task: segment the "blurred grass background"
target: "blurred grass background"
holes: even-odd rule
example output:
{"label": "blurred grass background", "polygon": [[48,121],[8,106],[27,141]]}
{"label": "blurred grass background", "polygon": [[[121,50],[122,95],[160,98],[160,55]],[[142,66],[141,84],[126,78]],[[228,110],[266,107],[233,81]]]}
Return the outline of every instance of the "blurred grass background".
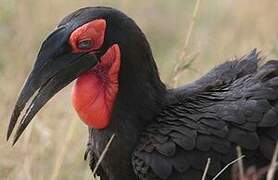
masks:
{"label": "blurred grass background", "polygon": [[[6,142],[6,133],[9,117],[19,91],[26,77],[32,66],[41,42],[62,18],[70,12],[81,7],[102,5],[115,7],[123,11],[135,20],[145,33],[151,45],[154,55],[159,67],[162,78],[167,80],[183,48],[185,38],[191,18],[195,0],[178,0],[164,1],[158,0],[140,1],[118,0],[51,0],[47,1],[25,0],[0,0],[0,138],[0,179],[19,180],[30,180],[59,179],[63,180],[90,179],[90,172],[86,162],[82,159],[87,139],[87,128],[79,120],[70,104],[70,87],[66,88],[48,103],[38,114],[18,144],[12,148],[10,143]],[[190,70],[185,71],[179,80],[179,84],[189,82],[199,77],[216,65],[235,56],[240,56],[248,52],[255,47],[262,50],[262,54],[270,58],[278,57],[278,0],[202,0],[197,19],[188,49],[189,54],[200,53],[191,66]],[[58,172],[53,172],[57,161],[61,163],[61,168]],[[67,142],[67,147],[63,157],[61,151]]]}

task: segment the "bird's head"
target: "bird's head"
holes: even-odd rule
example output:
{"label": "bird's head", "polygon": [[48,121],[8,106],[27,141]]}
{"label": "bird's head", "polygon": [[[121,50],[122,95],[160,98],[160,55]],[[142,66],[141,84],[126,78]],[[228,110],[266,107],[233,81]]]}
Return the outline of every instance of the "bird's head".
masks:
{"label": "bird's head", "polygon": [[[106,128],[109,124],[114,105],[118,95],[130,91],[130,98],[144,98],[142,97],[135,97],[140,95],[140,88],[144,88],[148,92],[157,82],[163,90],[164,85],[160,81],[154,61],[152,57],[151,51],[144,35],[133,21],[121,12],[111,8],[99,7],[90,7],[77,10],[66,17],[59,23],[57,27],[46,39],[42,44],[35,63],[31,72],[28,77],[18,98],[11,117],[7,137],[9,138],[19,118],[21,112],[26,109],[25,113],[22,117],[15,135],[14,144],[39,110],[58,92],[77,78],[72,93],[72,102],[75,109],[80,117],[89,127],[101,129]],[[150,91],[150,99],[154,96]],[[24,107],[30,102],[28,108]]]}

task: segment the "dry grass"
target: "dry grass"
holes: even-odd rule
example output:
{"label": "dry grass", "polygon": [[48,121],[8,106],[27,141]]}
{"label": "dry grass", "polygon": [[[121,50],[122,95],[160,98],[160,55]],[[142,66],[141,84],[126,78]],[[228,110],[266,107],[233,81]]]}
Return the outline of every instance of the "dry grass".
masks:
{"label": "dry grass", "polygon": [[113,134],[106,145],[102,153],[97,162],[95,167],[94,168],[92,172],[92,175],[95,176],[97,170],[101,162],[105,156],[105,155],[109,148],[111,143],[112,143],[113,140],[115,136],[115,134]]}
{"label": "dry grass", "polygon": [[274,175],[277,169],[277,164],[278,164],[277,160],[278,152],[278,143],[276,143],[276,147],[274,152],[272,160],[267,174],[267,180],[272,180],[274,179]]}
{"label": "dry grass", "polygon": [[243,163],[242,158],[239,158],[243,156],[242,153],[241,147],[239,146],[237,146],[236,148],[238,159],[239,157],[238,163],[239,175],[239,179],[241,179],[242,180],[244,176],[244,167]]}
{"label": "dry grass", "polygon": [[203,171],[202,179],[200,180],[206,180],[207,173],[210,166],[211,160],[211,158],[208,158],[207,161],[204,172]]}
{"label": "dry grass", "polygon": [[[5,137],[9,116],[20,88],[32,65],[40,43],[47,34],[64,15],[79,7],[99,5],[106,5],[115,7],[124,11],[136,21],[146,34],[150,42],[163,79],[168,79],[183,47],[186,34],[190,25],[192,14],[196,0],[180,0],[164,1],[154,0],[150,1],[106,0],[97,0],[93,1],[85,0],[52,0],[46,1],[24,0],[0,0],[0,92],[1,96],[0,111],[0,160],[0,179],[41,180],[50,179],[52,172],[59,171],[56,180],[90,179],[90,173],[87,164],[82,159],[87,139],[87,129],[82,123],[77,121],[77,117],[70,105],[70,87],[64,90],[46,105],[34,120],[33,126],[26,131],[22,140],[13,148],[5,141]],[[187,47],[187,52],[200,52],[190,67],[197,71],[187,70],[180,75],[178,84],[190,82],[206,72],[214,66],[235,55],[241,55],[256,47],[260,49],[269,57],[278,57],[278,27],[277,0],[218,0],[210,1],[206,0],[201,3],[202,8],[198,15],[198,19],[195,23],[194,30],[190,37],[190,43]],[[73,120],[77,122],[66,144],[65,138]]]}
{"label": "dry grass", "polygon": [[[194,26],[196,24],[197,16],[198,12],[199,12],[201,0],[196,0],[196,1],[192,15],[192,19],[191,19],[190,23],[186,36],[182,52],[181,53],[180,58],[176,60],[176,62],[174,66],[172,76],[170,77],[169,84],[175,87],[178,85],[178,81],[180,77],[181,74],[186,70],[190,68],[190,66],[197,57],[196,55],[190,58],[189,57],[188,51],[189,45],[191,38]],[[199,54],[198,52],[197,55]]]}
{"label": "dry grass", "polygon": [[223,169],[220,169],[222,170],[218,172],[215,177],[214,176],[212,180],[215,180],[220,177],[221,174],[228,168],[238,162],[243,158],[246,156],[243,155],[241,156],[227,164]]}

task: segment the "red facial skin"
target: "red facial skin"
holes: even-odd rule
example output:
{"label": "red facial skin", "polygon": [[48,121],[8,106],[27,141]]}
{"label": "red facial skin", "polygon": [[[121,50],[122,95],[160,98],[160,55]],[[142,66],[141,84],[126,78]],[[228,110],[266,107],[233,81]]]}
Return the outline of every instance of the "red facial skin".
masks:
{"label": "red facial skin", "polygon": [[[113,107],[118,90],[118,77],[120,66],[120,50],[119,45],[115,44],[110,47],[102,57],[100,63],[98,64],[90,70],[84,73],[77,79],[75,84],[72,90],[72,102],[74,107],[82,121],[90,127],[92,128],[101,129],[106,128],[109,124]],[[101,20],[95,20],[86,24],[75,30],[72,34],[70,38],[70,44],[74,52],[84,52],[84,50],[79,50],[76,44],[81,40],[90,38],[94,40],[92,49],[88,50],[89,51],[96,50],[101,47],[103,43],[106,23],[104,24],[105,20],[99,19]]]}
{"label": "red facial skin", "polygon": [[[83,52],[94,51],[98,49],[102,46],[104,39],[105,32],[106,26],[106,21],[103,19],[98,19],[93,21],[92,21],[85,24],[73,31],[69,39],[69,44],[71,45],[73,53]],[[78,42],[84,40],[88,40],[88,39],[92,40],[93,44],[92,48],[90,49],[83,50],[78,48],[77,46]]]}

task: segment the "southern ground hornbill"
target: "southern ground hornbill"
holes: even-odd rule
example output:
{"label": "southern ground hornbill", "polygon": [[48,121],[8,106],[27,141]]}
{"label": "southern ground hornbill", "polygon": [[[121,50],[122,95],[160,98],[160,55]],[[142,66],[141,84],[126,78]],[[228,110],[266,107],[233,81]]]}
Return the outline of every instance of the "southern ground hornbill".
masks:
{"label": "southern ground hornbill", "polygon": [[[208,178],[214,177],[227,163],[236,158],[235,147],[239,144],[246,156],[244,160],[245,166],[254,165],[261,167],[268,165],[278,138],[278,61],[272,60],[258,67],[260,59],[255,49],[249,55],[225,63],[215,68],[195,82],[176,89],[167,89],[161,80],[148,43],[144,35],[132,19],[115,9],[104,7],[88,7],[76,11],[65,17],[43,43],[32,71],[26,81],[17,101],[9,124],[8,133],[9,138],[26,103],[32,99],[20,121],[14,138],[14,144],[35,115],[45,104],[48,100],[64,87],[77,78],[72,93],[72,103],[79,116],[89,127],[89,141],[87,149],[90,159],[90,164],[92,168],[106,145],[111,135],[115,133],[115,138],[110,147],[98,170],[98,174],[105,180],[131,180],[135,179],[148,180],[164,179],[171,180],[179,180],[183,179],[200,180],[208,157],[213,159],[208,171]],[[219,179],[229,179],[229,170]]]}

